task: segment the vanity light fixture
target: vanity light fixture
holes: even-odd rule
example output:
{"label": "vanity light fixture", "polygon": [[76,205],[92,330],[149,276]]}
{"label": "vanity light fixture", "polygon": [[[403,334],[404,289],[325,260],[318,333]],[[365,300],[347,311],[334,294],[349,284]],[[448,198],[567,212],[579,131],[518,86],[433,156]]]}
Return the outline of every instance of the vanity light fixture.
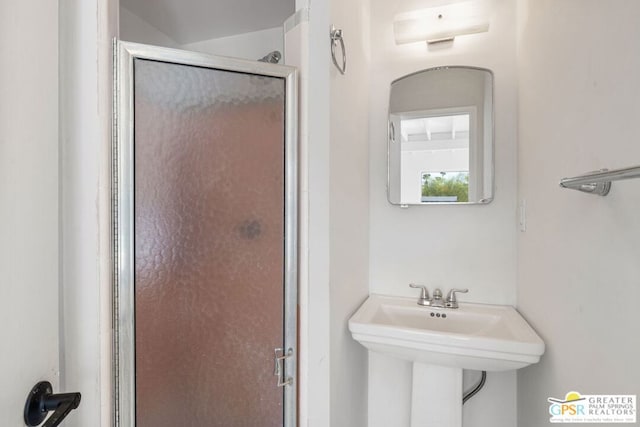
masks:
{"label": "vanity light fixture", "polygon": [[457,36],[486,32],[489,30],[490,23],[485,2],[481,1],[466,1],[398,14],[394,19],[394,33],[396,44],[403,44],[421,41],[425,41],[429,44],[451,41]]}

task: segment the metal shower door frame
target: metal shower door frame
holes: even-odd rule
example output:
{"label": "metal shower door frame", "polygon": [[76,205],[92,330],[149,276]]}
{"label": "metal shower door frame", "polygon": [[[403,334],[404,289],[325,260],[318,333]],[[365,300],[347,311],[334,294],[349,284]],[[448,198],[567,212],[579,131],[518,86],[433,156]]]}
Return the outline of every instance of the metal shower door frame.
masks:
{"label": "metal shower door frame", "polygon": [[284,427],[297,427],[297,307],[298,267],[297,263],[298,221],[298,170],[297,166],[298,128],[298,95],[297,70],[292,67],[146,45],[114,40],[114,92],[113,117],[114,137],[112,159],[113,199],[113,263],[114,267],[113,300],[113,316],[114,426],[119,427],[135,427],[136,422],[135,381],[135,327],[134,304],[134,276],[135,270],[134,235],[134,59],[142,59],[278,78],[285,80],[285,177],[284,308],[284,343],[274,343],[274,347],[283,345],[284,349],[292,349],[293,357],[284,359],[284,373],[294,380],[283,388]]}

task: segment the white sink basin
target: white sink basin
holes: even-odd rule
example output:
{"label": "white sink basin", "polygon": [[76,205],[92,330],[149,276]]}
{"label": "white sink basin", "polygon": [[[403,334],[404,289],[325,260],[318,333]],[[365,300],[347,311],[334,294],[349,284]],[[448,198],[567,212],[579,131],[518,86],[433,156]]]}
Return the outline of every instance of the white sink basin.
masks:
{"label": "white sink basin", "polygon": [[416,305],[416,298],[394,297],[371,295],[349,320],[349,328],[354,338],[371,351],[380,352],[414,362],[465,369],[496,371],[518,369],[538,362],[545,349],[544,343],[518,312],[511,306],[460,303],[459,309],[438,309]]}

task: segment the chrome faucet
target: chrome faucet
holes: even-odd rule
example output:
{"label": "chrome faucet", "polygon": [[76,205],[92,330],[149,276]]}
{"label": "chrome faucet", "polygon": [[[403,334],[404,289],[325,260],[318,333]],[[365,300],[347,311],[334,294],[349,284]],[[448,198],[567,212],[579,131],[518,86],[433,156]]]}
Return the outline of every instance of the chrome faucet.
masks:
{"label": "chrome faucet", "polygon": [[413,284],[412,282],[408,285],[412,288],[421,289],[421,294],[418,300],[417,304],[419,305],[426,306],[430,306],[431,304],[431,300],[427,289],[426,286]]}
{"label": "chrome faucet", "polygon": [[442,291],[437,287],[433,292],[433,297],[430,298],[426,286],[411,283],[408,285],[412,288],[421,289],[421,293],[417,303],[418,305],[436,308],[447,308],[456,309],[459,307],[458,302],[456,297],[456,293],[467,293],[469,289],[451,289],[448,293],[446,299],[443,299]]}
{"label": "chrome faucet", "polygon": [[451,289],[448,293],[446,300],[445,307],[455,309],[459,307],[458,302],[456,297],[456,293],[467,293],[469,289]]}

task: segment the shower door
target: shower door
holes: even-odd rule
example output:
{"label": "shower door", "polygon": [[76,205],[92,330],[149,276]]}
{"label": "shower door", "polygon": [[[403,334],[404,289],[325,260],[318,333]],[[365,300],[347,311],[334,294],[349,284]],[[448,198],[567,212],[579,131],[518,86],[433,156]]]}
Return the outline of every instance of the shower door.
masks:
{"label": "shower door", "polygon": [[115,318],[116,424],[123,427],[172,427],[197,426],[242,427],[293,427],[296,423],[296,222],[296,74],[294,68],[120,42],[116,44],[116,83],[114,164],[115,266],[114,307]]}

